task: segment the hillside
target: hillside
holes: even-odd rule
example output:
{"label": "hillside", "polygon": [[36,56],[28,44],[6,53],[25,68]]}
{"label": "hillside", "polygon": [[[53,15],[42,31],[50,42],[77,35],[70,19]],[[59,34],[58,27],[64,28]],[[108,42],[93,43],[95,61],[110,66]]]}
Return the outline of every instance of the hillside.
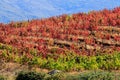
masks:
{"label": "hillside", "polygon": [[120,68],[120,15],[120,7],[117,7],[112,10],[109,10],[105,9],[101,11],[92,11],[88,13],[79,13],[70,15],[66,15],[56,16],[44,19],[19,22],[12,22],[8,24],[0,24],[0,58],[1,62],[14,62],[22,64],[26,64],[43,68],[52,69],[57,69],[69,71],[72,70],[96,69],[104,69],[109,70],[107,69],[119,70]]}

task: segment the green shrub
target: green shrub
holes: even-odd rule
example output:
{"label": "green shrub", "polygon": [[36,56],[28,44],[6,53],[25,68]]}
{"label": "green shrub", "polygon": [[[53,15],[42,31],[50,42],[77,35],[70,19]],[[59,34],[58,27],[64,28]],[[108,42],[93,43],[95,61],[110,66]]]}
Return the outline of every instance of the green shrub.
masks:
{"label": "green shrub", "polygon": [[23,72],[23,71],[19,73],[16,79],[17,80],[66,80],[66,77],[64,73],[58,73],[51,75],[42,73],[32,72]]}
{"label": "green shrub", "polygon": [[66,75],[63,73],[55,73],[57,74],[50,75],[44,80],[66,80]]}
{"label": "green shrub", "polygon": [[23,71],[19,73],[16,79],[17,80],[44,80],[45,74],[41,73],[31,72],[23,72]]}
{"label": "green shrub", "polygon": [[[19,73],[16,79],[17,80],[120,80],[120,75],[118,72],[117,74],[115,73],[104,71],[94,71],[90,72],[82,73],[76,75],[74,74],[75,75],[71,74],[67,74],[66,72],[66,74],[62,72],[49,75],[49,74],[40,73],[34,72],[23,72],[23,71]],[[0,80],[7,80],[2,77],[0,77]]]}
{"label": "green shrub", "polygon": [[0,80],[7,80],[2,76],[0,75]]}
{"label": "green shrub", "polygon": [[79,80],[80,78],[80,76],[76,75],[68,75],[66,78],[66,80]]}
{"label": "green shrub", "polygon": [[85,73],[80,75],[80,80],[115,80],[115,75],[109,72],[97,71],[93,71],[95,72]]}
{"label": "green shrub", "polygon": [[91,72],[87,72],[74,75],[70,75],[68,74],[65,80],[120,80],[120,76],[118,72],[117,74],[113,72],[112,74],[112,72],[102,71],[93,71]]}

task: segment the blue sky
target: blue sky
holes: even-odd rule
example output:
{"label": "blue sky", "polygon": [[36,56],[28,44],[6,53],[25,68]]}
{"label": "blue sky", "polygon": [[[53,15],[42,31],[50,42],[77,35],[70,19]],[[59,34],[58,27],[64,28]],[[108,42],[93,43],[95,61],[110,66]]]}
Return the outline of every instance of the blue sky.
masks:
{"label": "blue sky", "polygon": [[117,6],[120,6],[120,0],[0,0],[0,22],[9,23],[7,22],[14,21],[18,21],[31,19],[44,18],[48,17],[53,16],[64,14],[69,14],[81,12],[87,12],[93,10],[101,10],[105,8],[110,9],[111,9]]}

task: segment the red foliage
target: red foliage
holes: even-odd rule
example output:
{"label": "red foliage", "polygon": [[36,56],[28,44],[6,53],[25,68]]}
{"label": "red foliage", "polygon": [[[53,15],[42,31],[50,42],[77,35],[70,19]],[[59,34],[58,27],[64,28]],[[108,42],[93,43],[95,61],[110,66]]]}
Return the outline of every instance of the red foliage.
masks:
{"label": "red foliage", "polygon": [[[118,7],[111,10],[104,9],[103,11],[92,11],[86,14],[87,13],[82,13],[74,14],[70,16],[69,15],[65,15],[57,16],[39,20],[34,20],[23,22],[12,22],[8,24],[4,24],[0,23],[0,43],[9,44],[23,50],[23,48],[28,48],[28,51],[26,51],[26,55],[30,58],[33,57],[29,54],[29,50],[34,48],[38,50],[38,55],[43,55],[43,57],[46,57],[49,52],[48,46],[52,46],[48,44],[49,39],[53,39],[52,47],[53,46],[59,46],[54,43],[55,40],[59,40],[62,42],[63,40],[67,42],[69,42],[65,44],[66,43],[59,44],[65,47],[63,48],[58,48],[57,51],[58,54],[63,53],[67,49],[72,50],[77,53],[80,54],[80,53],[84,55],[93,54],[93,50],[86,50],[83,45],[84,43],[90,45],[105,46],[101,43],[97,43],[95,39],[97,39],[102,40],[100,39],[113,40],[114,42],[118,41],[119,43],[120,39],[120,35],[115,35],[115,36],[112,37],[110,33],[112,33],[114,34],[115,33],[119,34],[120,31],[118,29],[118,32],[112,31],[108,32],[103,28],[99,26],[111,26],[119,28],[120,26],[120,7]],[[71,45],[74,43],[79,45],[77,46],[82,46],[82,49],[79,48],[74,45]],[[114,50],[115,48],[119,50],[119,45],[117,48],[114,44]],[[81,39],[78,38],[81,37]],[[66,48],[67,47],[69,48]]]}

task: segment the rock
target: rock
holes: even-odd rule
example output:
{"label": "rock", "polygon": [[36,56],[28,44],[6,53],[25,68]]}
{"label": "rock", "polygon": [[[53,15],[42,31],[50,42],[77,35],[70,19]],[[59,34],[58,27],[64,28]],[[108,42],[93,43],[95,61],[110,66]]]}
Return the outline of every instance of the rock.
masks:
{"label": "rock", "polygon": [[53,75],[54,74],[62,72],[59,70],[53,70],[47,73],[50,75]]}
{"label": "rock", "polygon": [[89,45],[85,45],[86,49],[90,50],[91,48],[92,50],[95,49],[93,46]]}

